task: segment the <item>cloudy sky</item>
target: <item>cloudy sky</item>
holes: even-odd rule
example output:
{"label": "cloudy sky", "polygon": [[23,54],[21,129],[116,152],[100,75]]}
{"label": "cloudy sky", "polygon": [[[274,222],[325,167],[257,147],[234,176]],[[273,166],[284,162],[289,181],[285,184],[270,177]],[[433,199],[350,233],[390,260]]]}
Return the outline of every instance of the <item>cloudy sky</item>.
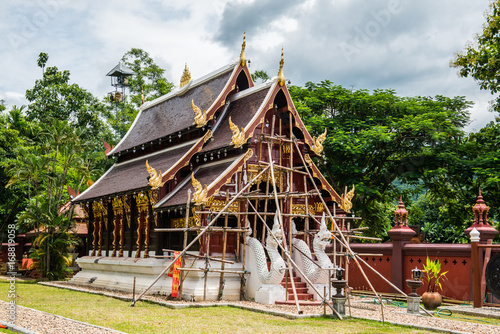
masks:
{"label": "cloudy sky", "polygon": [[284,75],[295,85],[302,85],[308,81],[318,82],[327,79],[341,85],[358,89],[392,88],[402,96],[428,95],[464,96],[475,103],[468,130],[478,129],[495,117],[488,109],[488,101],[494,98],[487,92],[481,91],[473,80],[458,77],[457,70],[448,66],[455,52],[459,51],[481,31],[489,0],[464,1],[460,0],[421,1],[401,0],[218,0],[203,1],[187,0],[139,1],[1,0],[0,5],[0,97],[9,106],[23,104],[25,91],[33,86],[35,80],[42,75],[36,64],[38,53],[43,52],[50,54],[48,65],[71,71],[71,80],[101,98],[111,89],[109,79],[104,75],[116,65],[123,54],[134,46],[148,51],[158,65],[166,69],[166,78],[178,85],[185,62],[195,79],[224,65],[239,56],[244,30],[247,37],[246,55],[251,61],[251,70],[265,70],[272,76],[276,75],[282,46],[285,53]]}

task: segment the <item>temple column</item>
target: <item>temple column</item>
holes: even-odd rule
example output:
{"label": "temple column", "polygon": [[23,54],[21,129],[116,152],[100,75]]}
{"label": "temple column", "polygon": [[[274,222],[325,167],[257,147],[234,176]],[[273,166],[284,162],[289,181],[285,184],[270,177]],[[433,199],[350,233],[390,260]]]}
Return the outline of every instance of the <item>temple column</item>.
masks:
{"label": "temple column", "polygon": [[144,227],[148,225],[148,213],[149,201],[147,195],[142,192],[137,195],[136,200],[138,215],[137,222],[138,220],[137,237],[137,249],[135,257],[140,259],[141,254],[141,250],[143,241],[142,236],[142,231]]}

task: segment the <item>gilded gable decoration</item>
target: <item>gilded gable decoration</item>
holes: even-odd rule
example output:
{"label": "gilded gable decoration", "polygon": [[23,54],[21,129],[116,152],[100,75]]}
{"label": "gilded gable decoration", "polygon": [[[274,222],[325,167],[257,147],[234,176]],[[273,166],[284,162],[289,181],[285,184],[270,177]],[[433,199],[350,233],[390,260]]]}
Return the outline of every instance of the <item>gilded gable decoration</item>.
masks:
{"label": "gilded gable decoration", "polygon": [[180,83],[180,87],[182,87],[186,85],[190,82],[191,78],[191,74],[187,66],[187,62],[185,65],[185,68],[181,77]]}
{"label": "gilded gable decoration", "polygon": [[236,149],[242,146],[246,141],[244,128],[238,129],[238,126],[233,123],[231,119],[231,117],[229,117],[229,122],[230,128],[233,134],[232,137],[232,143]]}
{"label": "gilded gable decoration", "polygon": [[194,174],[193,172],[191,176],[192,184],[195,190],[193,194],[193,200],[195,201],[195,205],[199,205],[204,204],[207,200],[207,192],[208,194],[207,186],[205,183],[204,188],[199,181],[194,178]]}
{"label": "gilded gable decoration", "polygon": [[314,144],[312,148],[311,149],[315,154],[320,155],[323,151],[323,145],[322,145],[326,138],[327,131],[326,127],[324,133],[318,136],[318,138],[314,137],[313,138]]}
{"label": "gilded gable decoration", "polygon": [[353,185],[351,190],[348,192],[347,193],[347,188],[345,194],[342,194],[341,197],[341,201],[340,206],[345,212],[349,213],[352,211],[350,211],[352,207],[353,206],[351,201],[354,196],[355,186]]}
{"label": "gilded gable decoration", "polygon": [[207,119],[207,115],[206,110],[204,110],[202,111],[199,107],[194,104],[194,100],[192,98],[192,108],[195,115],[194,120],[197,127],[198,128],[202,127],[206,125],[208,120]]}
{"label": "gilded gable decoration", "polygon": [[162,173],[160,169],[157,173],[156,170],[148,164],[148,160],[146,160],[146,167],[149,174],[149,183],[148,183],[152,188],[156,190],[164,185],[166,181],[162,183]]}

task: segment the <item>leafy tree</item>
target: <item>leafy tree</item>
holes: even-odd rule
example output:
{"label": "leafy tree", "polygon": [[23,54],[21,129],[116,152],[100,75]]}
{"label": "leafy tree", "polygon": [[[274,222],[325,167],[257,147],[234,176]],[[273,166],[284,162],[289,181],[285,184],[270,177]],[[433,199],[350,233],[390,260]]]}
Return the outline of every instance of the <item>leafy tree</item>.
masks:
{"label": "leafy tree", "polygon": [[263,82],[267,81],[270,78],[266,71],[261,70],[257,70],[251,74],[252,79],[254,82],[260,79],[262,83]]}
{"label": "leafy tree", "polygon": [[89,92],[79,86],[80,85],[70,83],[70,72],[67,70],[60,72],[56,66],[46,67],[46,64],[49,58],[46,53],[40,53],[37,63],[42,69],[42,78],[37,80],[33,88],[26,91],[26,98],[30,102],[26,111],[27,120],[46,124],[55,119],[67,122],[75,129],[86,129],[82,135],[84,138],[93,141],[96,149],[102,147],[101,141],[102,137],[111,138],[111,134],[103,122],[100,117],[106,110],[104,105]]}
{"label": "leafy tree", "polygon": [[419,185],[422,181],[422,176],[427,169],[439,170],[445,156],[452,154],[454,149],[464,136],[463,127],[469,120],[469,113],[466,109],[472,104],[461,97],[449,98],[441,96],[431,97],[400,97],[392,90],[376,90],[371,93],[366,90],[353,91],[334,84],[328,80],[318,84],[309,82],[302,88],[293,85],[290,89],[295,105],[313,134],[318,135],[326,128],[328,134],[324,146],[324,153],[318,164],[337,187],[338,192],[344,192],[344,188],[356,184],[356,195],[353,208],[364,218],[364,223],[371,227],[370,232],[376,235],[382,235],[387,225],[381,206],[393,201],[400,193],[393,183],[398,179],[409,184]]}
{"label": "leafy tree", "polygon": [[120,103],[113,102],[106,98],[106,100],[109,110],[107,114],[108,121],[114,130],[119,139],[124,136],[133,122],[143,101],[149,101],[169,93],[175,86],[164,77],[164,69],[160,68],[149,55],[146,51],[138,48],[133,48],[124,54],[121,60],[131,69],[137,73],[129,78],[129,83],[127,87],[130,92]]}
{"label": "leafy tree", "polygon": [[[451,66],[459,68],[459,74],[463,77],[472,76],[479,84],[481,89],[488,90],[493,94],[500,91],[500,23],[500,1],[496,0],[491,2],[489,11],[486,16],[486,21],[483,27],[483,32],[477,35],[475,43],[469,45],[461,52],[457,53],[451,63]],[[496,111],[500,111],[500,97],[497,97],[493,106]]]}
{"label": "leafy tree", "polygon": [[149,55],[146,51],[138,48],[133,48],[123,55],[122,60],[127,66],[133,70],[136,74],[130,78],[129,85],[131,96],[131,101],[137,108],[142,104],[141,95],[143,95],[145,101],[149,101],[168,93],[173,89],[174,85],[164,77],[164,69],[160,68]]}

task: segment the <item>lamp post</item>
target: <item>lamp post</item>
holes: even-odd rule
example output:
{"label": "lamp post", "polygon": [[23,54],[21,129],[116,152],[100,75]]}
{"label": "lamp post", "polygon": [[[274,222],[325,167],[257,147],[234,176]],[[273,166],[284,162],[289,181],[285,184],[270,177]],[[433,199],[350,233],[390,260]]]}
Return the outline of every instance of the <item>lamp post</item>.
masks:
{"label": "lamp post", "polygon": [[347,287],[347,281],[343,279],[344,277],[345,269],[341,267],[337,267],[334,269],[336,278],[331,280],[331,284],[336,290],[336,295],[332,296],[332,300],[333,306],[338,313],[345,316],[346,291],[343,295],[342,291]]}
{"label": "lamp post", "polygon": [[412,270],[412,279],[407,279],[406,282],[408,286],[411,290],[411,293],[407,295],[407,313],[412,314],[419,314],[419,309],[421,298],[417,293],[417,289],[421,287],[422,283],[421,278],[423,277],[423,273],[420,269],[416,268]]}

